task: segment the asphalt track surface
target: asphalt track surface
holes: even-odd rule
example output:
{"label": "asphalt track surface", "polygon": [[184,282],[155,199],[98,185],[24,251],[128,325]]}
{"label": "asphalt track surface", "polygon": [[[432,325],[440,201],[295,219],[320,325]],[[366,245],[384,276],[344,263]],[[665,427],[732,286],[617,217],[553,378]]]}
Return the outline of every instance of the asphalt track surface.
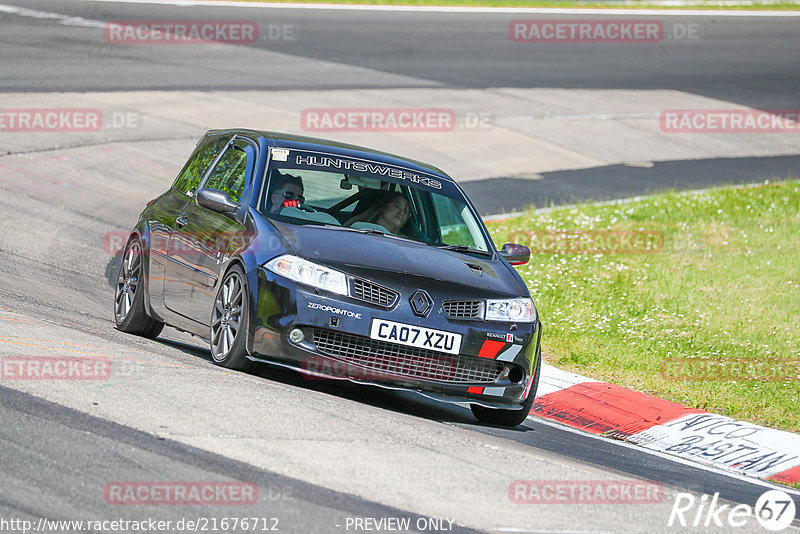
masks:
{"label": "asphalt track surface", "polygon": [[[508,24],[515,19],[564,19],[564,15],[435,13],[269,9],[236,9],[213,7],[200,8],[145,4],[118,4],[56,0],[33,0],[19,3],[12,0],[0,3],[95,20],[183,20],[199,16],[207,20],[254,19],[267,39],[239,47],[238,53],[220,59],[190,47],[174,46],[155,55],[149,48],[103,46],[102,35],[88,27],[81,33],[46,20],[14,17],[14,26],[3,25],[3,62],[0,66],[0,91],[40,91],[166,89],[311,89],[383,87],[389,75],[408,77],[410,84],[476,88],[499,87],[549,87],[599,89],[671,89],[701,94],[761,109],[782,109],[797,106],[797,88],[800,83],[800,37],[797,18],[696,16],[646,17],[663,21],[666,36],[676,32],[675,26],[696,25],[697,40],[676,39],[650,44],[609,43],[599,47],[578,43],[518,45],[508,42]],[[324,68],[309,69],[294,59],[304,58],[373,69],[375,75],[349,79],[332,78]],[[273,50],[290,56],[276,63],[255,61],[248,49]],[[269,40],[269,26],[293,25],[294,40]],[[225,70],[208,70],[223,65]]]}
{"label": "asphalt track surface", "polygon": [[[516,479],[645,479],[663,483],[670,498],[678,491],[719,495],[730,502],[753,505],[767,484],[654,455],[532,419],[514,430],[479,426],[467,410],[432,403],[412,395],[306,380],[287,372],[266,368],[252,375],[228,374],[213,366],[203,343],[168,328],[155,342],[131,337],[112,329],[111,308],[114,261],[92,252],[106,229],[134,220],[141,206],[132,205],[124,177],[97,177],[108,170],[97,166],[81,180],[67,181],[68,194],[54,192],[54,180],[22,181],[12,173],[0,173],[0,210],[6,217],[0,236],[0,297],[3,355],[49,355],[78,350],[96,353],[109,350],[133,366],[107,385],[0,384],[0,518],[124,519],[244,516],[278,517],[282,532],[342,532],[348,517],[457,517],[452,531],[645,532],[694,531],[666,527],[669,501],[659,508],[615,509],[611,506],[513,508],[503,490]],[[203,18],[248,18],[266,24],[292,24],[302,40],[251,45],[280,51],[275,64],[258,64],[248,59],[248,45],[224,57],[205,57],[191,47],[169,49],[155,57],[148,50],[107,47],[90,28],[67,28],[51,20],[0,13],[0,84],[5,92],[124,91],[139,89],[315,89],[418,86],[494,87],[672,88],[765,109],[796,107],[800,67],[798,19],[697,17],[708,46],[677,42],[622,55],[613,47],[551,47],[509,50],[502,36],[510,15],[257,10],[233,16],[223,8],[204,8]],[[119,480],[242,480],[259,485],[259,504],[243,513],[228,507],[112,506],[103,500],[103,485]],[[93,20],[147,19],[183,20],[200,16],[175,6],[56,1],[3,2]],[[589,188],[605,170],[571,171],[574,188],[559,179],[542,197],[557,203],[609,195],[609,188]],[[376,76],[332,80],[321,62],[318,71],[293,63],[293,57],[366,67]],[[729,168],[771,169],[762,176],[779,176],[797,168],[796,158],[731,161]],[[710,183],[727,173],[713,162],[675,162],[673,168],[629,169],[674,177],[688,166],[707,166]],[[610,189],[614,197],[641,192],[632,173],[629,185]],[[160,191],[161,182],[136,184],[147,193]],[[708,183],[677,180],[676,187],[701,187]],[[513,197],[515,182],[496,181]],[[474,182],[475,194],[491,182]],[[470,508],[485,514],[480,521]]]}
{"label": "asphalt track surface", "polygon": [[[488,88],[497,87],[636,90],[669,89],[762,110],[797,109],[800,80],[800,17],[725,17],[713,14],[685,16],[647,16],[638,18],[661,22],[665,39],[656,43],[570,43],[538,44],[510,43],[507,26],[515,19],[558,20],[564,15],[384,12],[277,9],[178,6],[170,5],[45,0],[9,1],[0,4],[30,10],[24,17],[0,9],[0,92],[176,90],[309,90],[406,88]],[[657,191],[747,182],[757,179],[783,179],[797,174],[800,158],[795,153],[774,157],[730,157],[661,162],[650,168],[623,168],[612,166],[547,173],[534,189],[524,179],[499,175],[464,186],[484,215],[536,206],[636,195]],[[257,22],[261,38],[257,43],[220,47],[219,52],[191,46],[109,46],[92,22],[139,20],[179,21],[193,18],[208,20],[245,20]],[[503,178],[503,194],[484,195],[496,186],[494,179]],[[35,14],[40,12],[60,14],[56,20]],[[583,18],[597,20],[602,16],[592,15]]]}
{"label": "asphalt track surface", "polygon": [[578,203],[599,200],[610,200],[672,190],[687,190],[768,180],[779,181],[796,176],[800,167],[800,156],[773,156],[765,157],[721,158],[654,162],[646,167],[621,164],[593,168],[556,171],[540,173],[533,185],[530,179],[510,177],[501,177],[465,182],[462,186],[482,214],[486,215],[512,212],[522,210],[531,205],[542,207]]}

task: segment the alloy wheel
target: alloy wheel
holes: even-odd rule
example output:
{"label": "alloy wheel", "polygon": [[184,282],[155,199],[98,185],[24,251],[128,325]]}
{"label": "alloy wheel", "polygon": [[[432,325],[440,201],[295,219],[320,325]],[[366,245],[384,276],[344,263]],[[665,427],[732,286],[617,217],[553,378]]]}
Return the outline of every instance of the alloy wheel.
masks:
{"label": "alloy wheel", "polygon": [[243,298],[243,282],[238,272],[231,272],[225,280],[221,289],[215,301],[211,325],[211,340],[212,354],[215,360],[221,360],[225,358],[233,346],[240,328]]}
{"label": "alloy wheel", "polygon": [[134,301],[141,277],[142,264],[141,259],[141,249],[138,242],[132,241],[127,247],[119,273],[115,297],[115,310],[117,321],[121,322],[127,317],[134,304]]}

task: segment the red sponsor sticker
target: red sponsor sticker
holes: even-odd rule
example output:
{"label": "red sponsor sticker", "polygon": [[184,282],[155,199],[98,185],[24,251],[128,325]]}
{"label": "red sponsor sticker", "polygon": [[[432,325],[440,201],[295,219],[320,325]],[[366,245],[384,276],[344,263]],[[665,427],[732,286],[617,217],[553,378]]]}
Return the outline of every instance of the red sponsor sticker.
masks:
{"label": "red sponsor sticker", "polygon": [[104,501],[110,505],[231,505],[252,505],[258,501],[259,489],[256,484],[247,482],[208,482],[196,481],[192,482],[176,481],[172,482],[168,481],[152,482],[116,481],[107,483],[104,488]]}
{"label": "red sponsor sticker", "polygon": [[5,132],[98,132],[103,126],[102,113],[99,109],[71,108],[5,108],[0,111],[0,131]]}
{"label": "red sponsor sticker", "polygon": [[514,20],[509,25],[509,39],[514,42],[525,43],[655,43],[664,40],[664,27],[662,22],[658,20],[638,19],[599,19],[595,20],[579,19],[540,19],[538,20]]}
{"label": "red sponsor sticker", "polygon": [[635,480],[529,480],[527,481],[514,481],[509,487],[509,499],[515,504],[651,504],[660,503],[663,498],[663,486],[659,483]]}
{"label": "red sponsor sticker", "polygon": [[324,109],[304,109],[301,114],[301,126],[304,131],[321,132],[340,131],[363,132],[437,132],[451,131],[456,128],[456,113],[453,109],[437,108],[337,108]]}
{"label": "red sponsor sticker", "polygon": [[662,111],[659,117],[660,129],[667,133],[800,133],[800,109],[768,110],[738,109],[676,109]]}
{"label": "red sponsor sticker", "polygon": [[259,28],[257,22],[250,20],[184,20],[180,21],[162,20],[122,20],[109,22],[104,25],[104,40],[110,44],[189,44],[212,43],[256,43],[259,38]]}
{"label": "red sponsor sticker", "polygon": [[107,380],[111,375],[112,364],[108,358],[85,357],[76,356],[72,357],[44,357],[8,356],[0,358],[0,379],[5,380]]}

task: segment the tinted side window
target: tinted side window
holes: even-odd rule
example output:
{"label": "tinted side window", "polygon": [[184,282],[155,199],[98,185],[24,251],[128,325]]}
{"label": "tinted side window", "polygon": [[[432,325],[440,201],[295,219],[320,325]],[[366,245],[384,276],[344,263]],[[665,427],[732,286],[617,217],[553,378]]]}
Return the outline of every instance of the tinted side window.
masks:
{"label": "tinted side window", "polygon": [[205,173],[223,148],[229,139],[228,135],[212,140],[197,149],[190,158],[173,185],[173,188],[185,194],[192,195],[195,191]]}
{"label": "tinted side window", "polygon": [[217,189],[228,193],[231,199],[235,202],[239,201],[244,190],[246,178],[247,158],[247,153],[241,148],[235,145],[231,145],[222,156],[209,177],[204,187],[210,189]]}
{"label": "tinted side window", "polygon": [[451,245],[464,245],[482,250],[486,247],[478,244],[483,241],[478,227],[469,213],[468,207],[463,203],[442,195],[433,195],[433,205],[440,229],[442,242]]}

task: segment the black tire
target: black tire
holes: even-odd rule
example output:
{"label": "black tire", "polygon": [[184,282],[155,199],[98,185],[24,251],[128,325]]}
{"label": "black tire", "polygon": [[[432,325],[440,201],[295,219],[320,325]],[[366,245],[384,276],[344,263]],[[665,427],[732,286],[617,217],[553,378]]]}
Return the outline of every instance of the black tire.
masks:
{"label": "black tire", "polygon": [[482,423],[497,425],[502,426],[515,427],[523,423],[530,412],[537,392],[541,368],[541,348],[537,357],[537,363],[535,373],[534,382],[527,398],[522,404],[522,409],[516,410],[510,410],[489,408],[473,404],[470,407],[475,417]]}
{"label": "black tire", "polygon": [[152,339],[157,338],[165,324],[156,320],[147,315],[144,304],[145,294],[145,289],[143,273],[143,261],[144,257],[141,242],[138,236],[133,236],[127,243],[119,269],[114,301],[114,313],[116,328],[124,332]]}
{"label": "black tire", "polygon": [[249,295],[245,276],[243,271],[239,265],[234,265],[226,274],[216,296],[211,317],[209,342],[212,358],[215,364],[234,370],[243,371],[248,371],[254,368],[257,364],[247,359],[246,342],[248,324],[249,302]]}

